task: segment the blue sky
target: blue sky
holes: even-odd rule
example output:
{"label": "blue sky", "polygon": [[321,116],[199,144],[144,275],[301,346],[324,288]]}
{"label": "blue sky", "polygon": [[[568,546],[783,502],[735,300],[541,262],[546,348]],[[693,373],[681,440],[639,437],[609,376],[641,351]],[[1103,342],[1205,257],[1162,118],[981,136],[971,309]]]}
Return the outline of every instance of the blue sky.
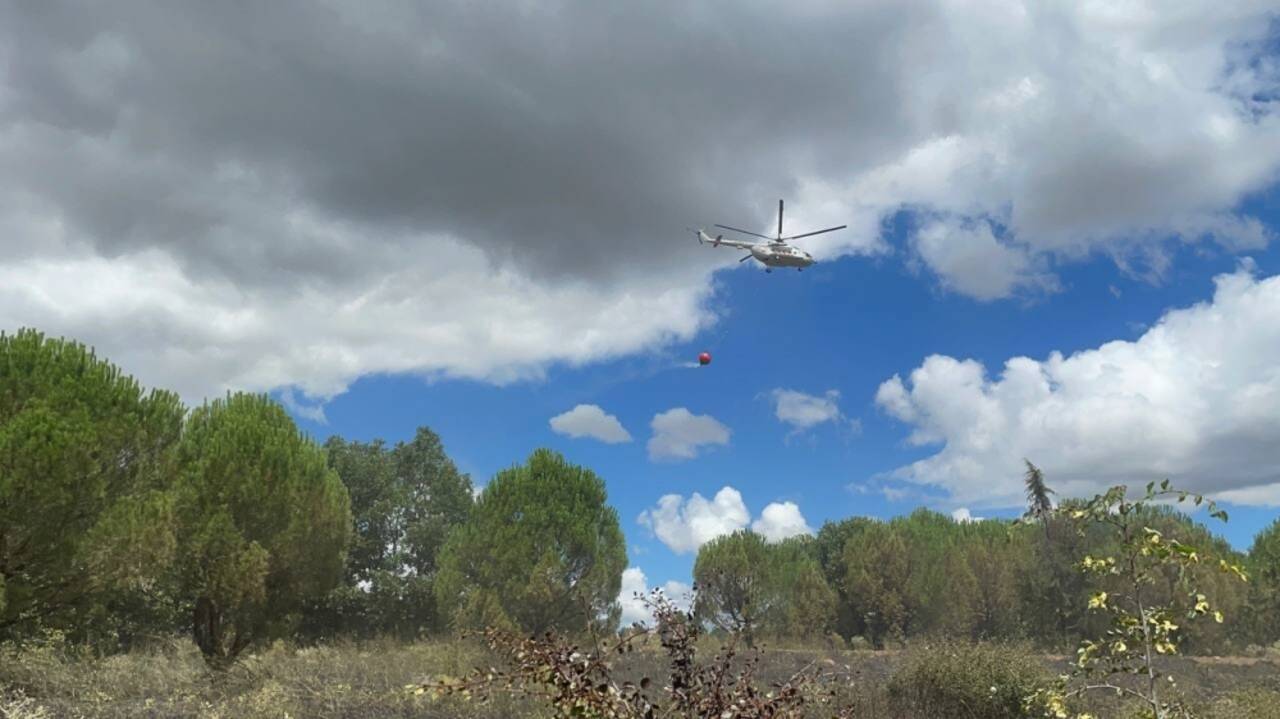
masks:
{"label": "blue sky", "polygon": [[[547,445],[604,476],[632,550],[628,587],[687,580],[695,546],[718,533],[749,525],[777,537],[858,513],[886,517],[923,505],[984,518],[1017,511],[1022,457],[1035,460],[1063,496],[1166,477],[1234,505],[1226,534],[1239,547],[1280,508],[1280,101],[1280,19],[1273,0],[1097,3],[695,0],[654,13],[645,3],[294,1],[249,4],[122,1],[69,9],[56,2],[0,5],[0,331],[29,327],[87,342],[147,385],[175,390],[192,406],[230,391],[268,392],[288,401],[308,434],[404,440],[421,424],[438,431],[456,462],[479,483]],[[762,273],[733,250],[698,245],[684,228],[722,223],[768,232],[784,197],[788,233],[844,224],[848,229],[803,240],[820,263],[810,271]],[[620,443],[556,433],[550,423],[567,424]],[[704,349],[715,355],[709,368],[685,368]]]}
{"label": "blue sky", "polygon": [[[1235,271],[1241,256],[1202,245],[1177,247],[1169,275],[1156,282],[1124,273],[1108,258],[1098,257],[1060,269],[1061,291],[1028,299],[982,302],[940,289],[932,278],[907,266],[899,228],[893,254],[872,259],[848,258],[820,264],[804,273],[738,268],[719,273],[715,303],[721,319],[694,339],[654,352],[579,368],[553,366],[545,379],[500,386],[468,381],[428,381],[412,376],[365,376],[325,407],[326,425],[297,417],[301,427],[319,439],[334,433],[353,439],[408,439],[418,424],[439,432],[452,459],[480,485],[499,470],[522,461],[535,447],[550,447],[603,476],[627,537],[631,562],[652,582],[688,581],[696,552],[675,553],[636,519],[664,494],[711,496],[727,485],[740,491],[753,521],[768,503],[794,501],[815,531],[823,522],[858,515],[888,518],[925,505],[948,513],[956,507],[942,492],[922,488],[892,502],[879,488],[910,486],[885,478],[892,470],[936,451],[936,446],[906,446],[907,427],[877,408],[874,399],[879,384],[894,374],[905,374],[934,352],[979,360],[990,369],[1019,354],[1041,360],[1055,349],[1069,355],[1114,340],[1134,340],[1168,310],[1211,300],[1214,276]],[[733,432],[728,446],[712,446],[687,462],[650,461],[645,446],[652,417],[675,406],[717,418]],[[829,422],[800,432],[778,420],[767,393],[780,387],[817,395],[836,389],[841,412],[861,427]],[[568,438],[551,430],[549,419],[580,404],[595,404],[617,417],[634,440],[610,445],[590,438]],[[1213,527],[1239,549],[1247,548],[1254,534],[1280,516],[1275,508],[1225,503],[1232,520]],[[1280,212],[1274,191],[1251,199],[1246,209],[1274,226]],[[1260,278],[1280,274],[1280,251],[1250,252]],[[1014,517],[1016,508],[972,509],[974,516]],[[686,368],[703,349],[714,355],[709,368]],[[896,220],[904,228],[913,218],[904,215]],[[671,242],[684,239],[673,230]]]}

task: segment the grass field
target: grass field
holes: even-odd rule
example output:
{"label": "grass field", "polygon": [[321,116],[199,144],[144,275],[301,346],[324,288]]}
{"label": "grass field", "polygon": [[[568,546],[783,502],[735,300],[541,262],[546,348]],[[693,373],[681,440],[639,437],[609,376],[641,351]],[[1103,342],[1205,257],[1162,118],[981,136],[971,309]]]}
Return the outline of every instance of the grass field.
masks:
{"label": "grass field", "polygon": [[[484,707],[454,699],[431,700],[414,696],[404,687],[438,674],[458,675],[494,660],[480,646],[462,642],[415,643],[376,642],[312,648],[277,645],[249,657],[225,674],[211,674],[189,642],[177,641],[147,650],[98,660],[52,647],[0,655],[0,719],[103,717],[107,719],[201,717],[224,719],[272,718],[367,719],[390,717],[487,719],[552,716],[544,707],[505,696]],[[813,661],[845,676],[836,687],[841,700],[860,708],[859,716],[910,719],[952,716],[905,702],[889,686],[913,688],[898,674],[907,663],[930,652],[925,648],[914,648],[908,652],[892,652],[768,649],[757,673],[763,685],[782,680]],[[1200,715],[1217,719],[1280,719],[1280,664],[1270,658],[1179,659],[1172,668],[1184,693],[1199,709]],[[645,674],[660,680],[665,675],[661,656],[655,651],[641,651],[628,657],[622,673],[633,679]],[[1090,706],[1102,717],[1130,715],[1130,708],[1103,703]],[[1064,657],[1037,657],[1047,675],[1062,670]],[[944,677],[943,681],[982,683],[988,681],[975,667],[973,676]],[[974,710],[969,717],[1011,716]]]}

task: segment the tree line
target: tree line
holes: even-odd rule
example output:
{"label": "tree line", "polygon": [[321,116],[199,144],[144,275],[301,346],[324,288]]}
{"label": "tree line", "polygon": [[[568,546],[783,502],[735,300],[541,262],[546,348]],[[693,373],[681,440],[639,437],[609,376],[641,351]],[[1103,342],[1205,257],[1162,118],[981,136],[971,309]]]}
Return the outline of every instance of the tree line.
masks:
{"label": "tree line", "polygon": [[[1094,528],[1079,534],[1062,517],[1022,523],[992,520],[964,523],[925,508],[888,521],[859,517],[824,524],[815,537],[798,537],[773,545],[747,530],[721,537],[701,547],[695,566],[698,616],[720,626],[738,628],[750,636],[830,638],[842,644],[852,640],[877,648],[897,646],[917,636],[1030,642],[1047,649],[1064,650],[1102,632],[1106,618],[1088,610],[1090,598],[1113,581],[1080,572],[1080,558],[1114,553],[1115,538]],[[1280,640],[1280,552],[1280,521],[1258,535],[1251,551],[1244,555],[1174,508],[1144,509],[1143,525],[1197,548],[1215,561],[1189,570],[1191,577],[1171,570],[1150,588],[1150,602],[1177,603],[1181,586],[1194,581],[1231,620],[1188,627],[1183,638],[1187,652],[1225,653]],[[1216,570],[1219,559],[1249,567],[1250,581],[1243,584]]]}
{"label": "tree line", "polygon": [[[0,641],[23,642],[54,632],[105,651],[117,651],[156,636],[187,632],[212,665],[225,665],[250,646],[276,638],[314,641],[391,635],[407,639],[481,627],[528,633],[618,631],[618,595],[627,561],[623,534],[600,477],[548,450],[536,450],[525,462],[495,474],[479,493],[448,457],[437,435],[423,427],[408,442],[352,441],[333,436],[321,445],[302,434],[282,406],[264,396],[234,393],[188,410],[171,391],[144,390],[138,382],[79,343],[24,330],[0,337]],[[747,639],[789,637],[888,646],[925,636],[1028,640],[1060,649],[1098,631],[1100,619],[1085,610],[1089,597],[1109,580],[1077,572],[1080,557],[1110,551],[1105,532],[1077,532],[1048,507],[1048,489],[1034,467],[1028,474],[1031,503],[1025,522],[960,522],[926,509],[885,522],[861,517],[826,523],[816,535],[772,543],[746,530],[704,544],[695,562],[695,614],[708,628],[743,632]],[[1249,568],[1251,582],[1235,585],[1208,571],[1196,578],[1231,620],[1197,624],[1185,640],[1190,651],[1224,652],[1280,639],[1280,521],[1261,533],[1244,556],[1188,517],[1171,509],[1145,509],[1149,526]],[[1154,591],[1174,598],[1185,577],[1170,574]]]}
{"label": "tree line", "polygon": [[212,665],[224,666],[255,644],[283,637],[312,641],[351,636],[417,636],[460,628],[493,625],[542,631],[616,627],[625,546],[615,510],[608,506],[603,479],[550,451],[536,450],[526,463],[498,473],[476,499],[469,477],[458,472],[433,432],[421,427],[409,443],[359,442],[333,437],[321,446],[301,433],[283,407],[264,395],[233,393],[188,411],[173,392],[143,389],[137,381],[83,345],[25,329],[0,338],[0,641],[25,642],[53,632],[104,651],[118,651],[151,638],[185,631]]}

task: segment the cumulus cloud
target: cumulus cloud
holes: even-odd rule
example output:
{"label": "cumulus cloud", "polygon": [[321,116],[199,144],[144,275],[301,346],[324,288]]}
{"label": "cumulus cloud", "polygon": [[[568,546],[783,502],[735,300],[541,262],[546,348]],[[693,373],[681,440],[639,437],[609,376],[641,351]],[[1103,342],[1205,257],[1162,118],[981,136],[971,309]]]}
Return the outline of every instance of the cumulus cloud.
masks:
{"label": "cumulus cloud", "polygon": [[687,499],[677,494],[663,495],[656,506],[641,513],[636,521],[651,530],[668,548],[679,554],[694,552],[704,544],[718,537],[748,528],[773,542],[800,535],[812,534],[813,530],[794,502],[775,502],[768,504],[753,522],[740,492],[733,487],[725,486],[710,501],[695,492]]}
{"label": "cumulus cloud", "polygon": [[751,529],[771,542],[777,542],[795,536],[813,534],[813,528],[808,525],[799,508],[794,502],[771,503],[764,508],[759,518],[752,523]]}
{"label": "cumulus cloud", "polygon": [[695,491],[687,500],[679,494],[665,495],[659,499],[657,506],[641,513],[637,522],[650,529],[670,550],[680,554],[693,552],[710,540],[746,528],[750,519],[750,515],[739,491],[727,485],[717,492],[713,499],[708,500]]}
{"label": "cumulus cloud", "polygon": [[695,458],[702,447],[729,444],[730,430],[710,415],[695,415],[681,406],[656,415],[651,422],[653,434],[647,445],[648,454],[651,460],[660,461],[668,460],[677,461]]}
{"label": "cumulus cloud", "polygon": [[616,417],[606,413],[599,406],[591,404],[580,404],[568,411],[550,419],[550,425],[554,432],[574,438],[588,437],[610,444],[630,442],[632,438]]}
{"label": "cumulus cloud", "polygon": [[1280,363],[1280,276],[1257,279],[1246,265],[1235,273],[1218,276],[1213,300],[1168,312],[1136,341],[1114,341],[1066,357],[1057,351],[1041,362],[1024,356],[1009,359],[998,377],[988,377],[982,363],[938,355],[930,356],[904,380],[897,375],[880,385],[875,401],[884,411],[911,426],[908,443],[918,446],[942,445],[935,454],[894,471],[895,478],[944,489],[955,502],[971,506],[1011,506],[1021,503],[1022,458],[1029,458],[1039,466],[1060,495],[1081,495],[1121,482],[1132,486],[1169,477],[1182,488],[1230,497],[1233,501],[1271,503],[1280,479]]}
{"label": "cumulus cloud", "polygon": [[[851,226],[807,245],[821,259],[886,251],[882,220],[905,208],[942,222],[912,240],[919,258],[955,291],[990,299],[1053,282],[1045,267],[1104,252],[1138,273],[1167,264],[1166,242],[1213,239],[1234,252],[1270,240],[1258,220],[1233,214],[1242,197],[1274,182],[1280,161],[1279,71],[1265,50],[1275,5],[1269,0],[1168,3],[902,2],[683,5],[657,15],[639,5],[536,3],[514,9],[485,0],[431,6],[288,1],[248,4],[124,1],[107,4],[15,3],[0,7],[0,190],[0,327],[33,326],[88,341],[149,384],[174,387],[192,401],[230,388],[264,390],[293,387],[315,398],[332,397],[364,373],[395,372],[502,382],[541,377],[550,365],[602,361],[690,338],[710,323],[711,274],[737,256],[677,240],[684,225],[723,222],[768,229],[776,196],[787,194],[789,227]],[[777,49],[766,57],[738,38],[766,36]],[[741,176],[775,178],[766,196]]]}
{"label": "cumulus cloud", "polygon": [[[654,619],[651,613],[639,597],[647,597],[650,592],[646,575],[637,567],[630,567],[623,571],[621,589],[618,600],[622,610],[621,617],[622,627],[630,626],[636,623],[651,624]],[[691,603],[692,589],[690,585],[670,579],[658,588],[667,599],[678,608],[687,610]]]}
{"label": "cumulus cloud", "polygon": [[968,523],[976,521],[981,521],[985,518],[973,516],[968,508],[961,507],[951,511],[951,516],[953,520],[959,523]]}

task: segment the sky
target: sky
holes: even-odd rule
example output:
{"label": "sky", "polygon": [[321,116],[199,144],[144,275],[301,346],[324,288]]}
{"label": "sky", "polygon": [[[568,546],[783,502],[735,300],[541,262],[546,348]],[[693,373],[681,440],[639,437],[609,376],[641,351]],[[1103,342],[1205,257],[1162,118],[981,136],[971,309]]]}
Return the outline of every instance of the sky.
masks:
{"label": "sky", "polygon": [[[148,385],[176,389],[190,405],[235,390],[272,393],[313,437],[406,439],[428,425],[477,485],[547,445],[602,476],[628,539],[627,590],[687,584],[698,545],[743,527],[779,540],[855,514],[889,518],[923,505],[967,520],[1017,515],[1024,458],[1036,462],[1062,497],[1165,478],[1220,499],[1232,513],[1221,533],[1242,549],[1280,508],[1280,18],[1271,2],[932,2],[689,2],[664,6],[559,1],[170,3],[0,3],[0,330],[33,327],[86,342]],[[766,273],[735,250],[700,246],[686,228],[727,224],[767,233],[784,197],[788,235],[844,223],[849,228],[800,241],[820,262],[809,270]]]}

